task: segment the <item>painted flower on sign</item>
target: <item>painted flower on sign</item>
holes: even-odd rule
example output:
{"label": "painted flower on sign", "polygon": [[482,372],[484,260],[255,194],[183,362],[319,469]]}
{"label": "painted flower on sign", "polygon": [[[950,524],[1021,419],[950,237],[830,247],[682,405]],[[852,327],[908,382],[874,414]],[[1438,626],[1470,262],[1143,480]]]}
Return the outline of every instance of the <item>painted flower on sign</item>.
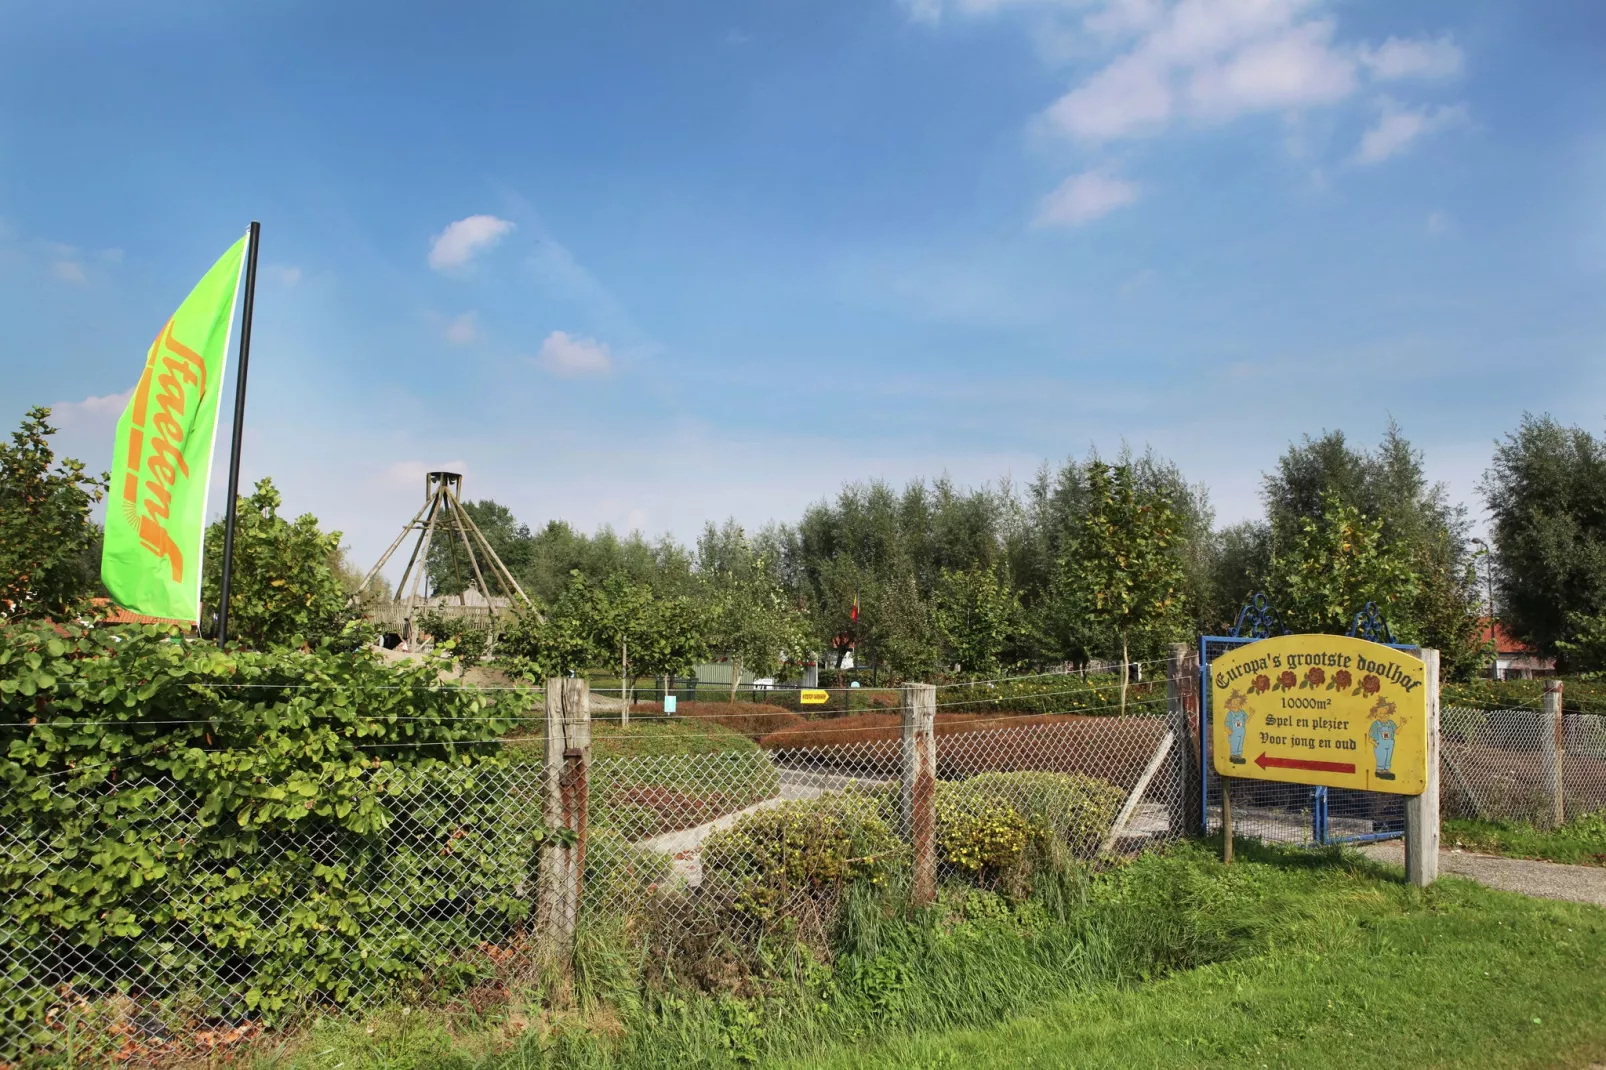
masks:
{"label": "painted flower on sign", "polygon": [[1322,685],[1325,681],[1325,674],[1322,668],[1313,667],[1307,670],[1305,681],[1305,685],[1313,688]]}
{"label": "painted flower on sign", "polygon": [[1270,688],[1271,682],[1268,676],[1264,674],[1259,674],[1253,680],[1251,685],[1252,689],[1259,693],[1266,693]]}
{"label": "painted flower on sign", "polygon": [[1298,680],[1297,676],[1293,671],[1285,670],[1280,675],[1278,681],[1281,690],[1291,690],[1296,687]]}
{"label": "painted flower on sign", "polygon": [[1340,669],[1334,675],[1332,682],[1329,686],[1329,689],[1337,689],[1341,690],[1349,688],[1352,682],[1352,677],[1348,670]]}
{"label": "painted flower on sign", "polygon": [[1376,694],[1380,688],[1380,680],[1376,675],[1368,674],[1363,677],[1360,687],[1361,692],[1367,695]]}

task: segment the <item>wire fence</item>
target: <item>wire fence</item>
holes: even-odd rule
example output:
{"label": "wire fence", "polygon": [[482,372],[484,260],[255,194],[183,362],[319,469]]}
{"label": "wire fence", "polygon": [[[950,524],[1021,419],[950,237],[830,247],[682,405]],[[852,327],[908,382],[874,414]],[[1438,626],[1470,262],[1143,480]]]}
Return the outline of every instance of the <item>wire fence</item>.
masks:
{"label": "wire fence", "polygon": [[[352,1011],[393,1000],[503,998],[518,985],[540,986],[575,940],[600,931],[635,945],[650,972],[715,989],[732,983],[774,933],[824,946],[848,888],[860,880],[893,884],[914,902],[946,887],[1020,893],[1044,868],[1139,852],[1219,822],[1219,780],[1210,775],[1200,805],[1196,676],[1185,667],[1172,686],[1133,687],[1122,705],[1103,681],[1041,680],[1031,712],[1009,711],[962,688],[897,693],[893,707],[815,711],[697,702],[672,715],[648,701],[625,712],[601,694],[578,714],[547,694],[547,715],[533,709],[494,755],[415,768],[374,761],[340,797],[372,819],[324,814],[309,794],[305,819],[252,825],[246,800],[188,794],[174,776],[112,776],[83,767],[9,779],[6,790],[28,794],[31,819],[0,825],[0,1067],[72,1050],[133,1062],[221,1047],[313,1012]],[[1568,713],[1558,723],[1539,710],[1446,708],[1441,713],[1441,796],[1444,815],[1549,823],[1606,808],[1606,717]],[[1246,781],[1234,788],[1234,818],[1239,834],[1298,844],[1391,835],[1403,821],[1400,797]],[[97,721],[10,726],[21,731],[96,731]],[[296,790],[290,783],[253,787],[254,798]]]}
{"label": "wire fence", "polygon": [[[10,789],[29,793],[36,819],[0,828],[0,1064],[23,1065],[47,1052],[79,1051],[132,1063],[224,1046],[311,1013],[533,983],[576,931],[610,930],[641,946],[652,969],[713,987],[779,926],[803,940],[824,941],[846,888],[856,880],[917,882],[923,850],[935,881],[1013,892],[1030,882],[1034,866],[1139,851],[1184,833],[1188,749],[1170,728],[1164,694],[1133,692],[1126,708],[1079,715],[951,713],[929,700],[924,730],[910,734],[903,706],[847,718],[704,705],[697,715],[668,716],[644,703],[624,725],[606,711],[587,719],[588,747],[551,749],[549,717],[530,716],[495,758],[410,772],[376,766],[341,797],[373,810],[364,831],[323,817],[309,794],[306,819],[252,827],[242,803],[188,793],[172,777],[92,775],[87,767],[13,779]],[[911,766],[911,741],[929,740],[929,761]]]}

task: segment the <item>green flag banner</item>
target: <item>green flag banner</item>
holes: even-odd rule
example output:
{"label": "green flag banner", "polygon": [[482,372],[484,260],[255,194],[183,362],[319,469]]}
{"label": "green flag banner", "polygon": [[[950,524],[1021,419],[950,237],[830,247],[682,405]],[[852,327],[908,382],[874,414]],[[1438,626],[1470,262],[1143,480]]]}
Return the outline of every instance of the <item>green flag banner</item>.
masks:
{"label": "green flag banner", "polygon": [[114,601],[126,609],[161,618],[198,622],[207,490],[233,313],[248,238],[240,239],[214,264],[160,331],[149,350],[142,375],[118,424],[105,529],[102,578]]}

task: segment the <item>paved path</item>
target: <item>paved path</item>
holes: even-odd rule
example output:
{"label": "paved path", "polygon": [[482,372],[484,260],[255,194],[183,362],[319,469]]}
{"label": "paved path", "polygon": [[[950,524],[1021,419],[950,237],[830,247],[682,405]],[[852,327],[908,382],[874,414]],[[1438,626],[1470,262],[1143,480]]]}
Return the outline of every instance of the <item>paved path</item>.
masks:
{"label": "paved path", "polygon": [[[1606,906],[1606,868],[1574,865],[1486,855],[1441,848],[1439,858],[1440,872],[1468,877],[1489,887],[1545,898],[1560,899]],[[1404,847],[1398,840],[1362,846],[1363,853],[1376,860],[1404,866]]]}

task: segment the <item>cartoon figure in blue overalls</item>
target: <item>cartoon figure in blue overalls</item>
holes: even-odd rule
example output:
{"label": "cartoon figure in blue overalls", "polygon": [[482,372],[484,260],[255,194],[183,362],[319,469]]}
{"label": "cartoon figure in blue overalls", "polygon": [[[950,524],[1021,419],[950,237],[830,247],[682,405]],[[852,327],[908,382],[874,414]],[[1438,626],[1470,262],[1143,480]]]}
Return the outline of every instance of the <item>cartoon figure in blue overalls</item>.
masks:
{"label": "cartoon figure in blue overalls", "polygon": [[1373,721],[1367,734],[1373,743],[1376,767],[1375,775],[1380,779],[1392,781],[1396,777],[1390,770],[1394,748],[1399,726],[1394,719],[1396,708],[1395,704],[1380,696],[1369,712]]}
{"label": "cartoon figure in blue overalls", "polygon": [[1242,756],[1249,713],[1246,709],[1246,696],[1234,689],[1225,702],[1226,709],[1225,722],[1229,734],[1230,748],[1229,761],[1234,764],[1246,764],[1246,759]]}

